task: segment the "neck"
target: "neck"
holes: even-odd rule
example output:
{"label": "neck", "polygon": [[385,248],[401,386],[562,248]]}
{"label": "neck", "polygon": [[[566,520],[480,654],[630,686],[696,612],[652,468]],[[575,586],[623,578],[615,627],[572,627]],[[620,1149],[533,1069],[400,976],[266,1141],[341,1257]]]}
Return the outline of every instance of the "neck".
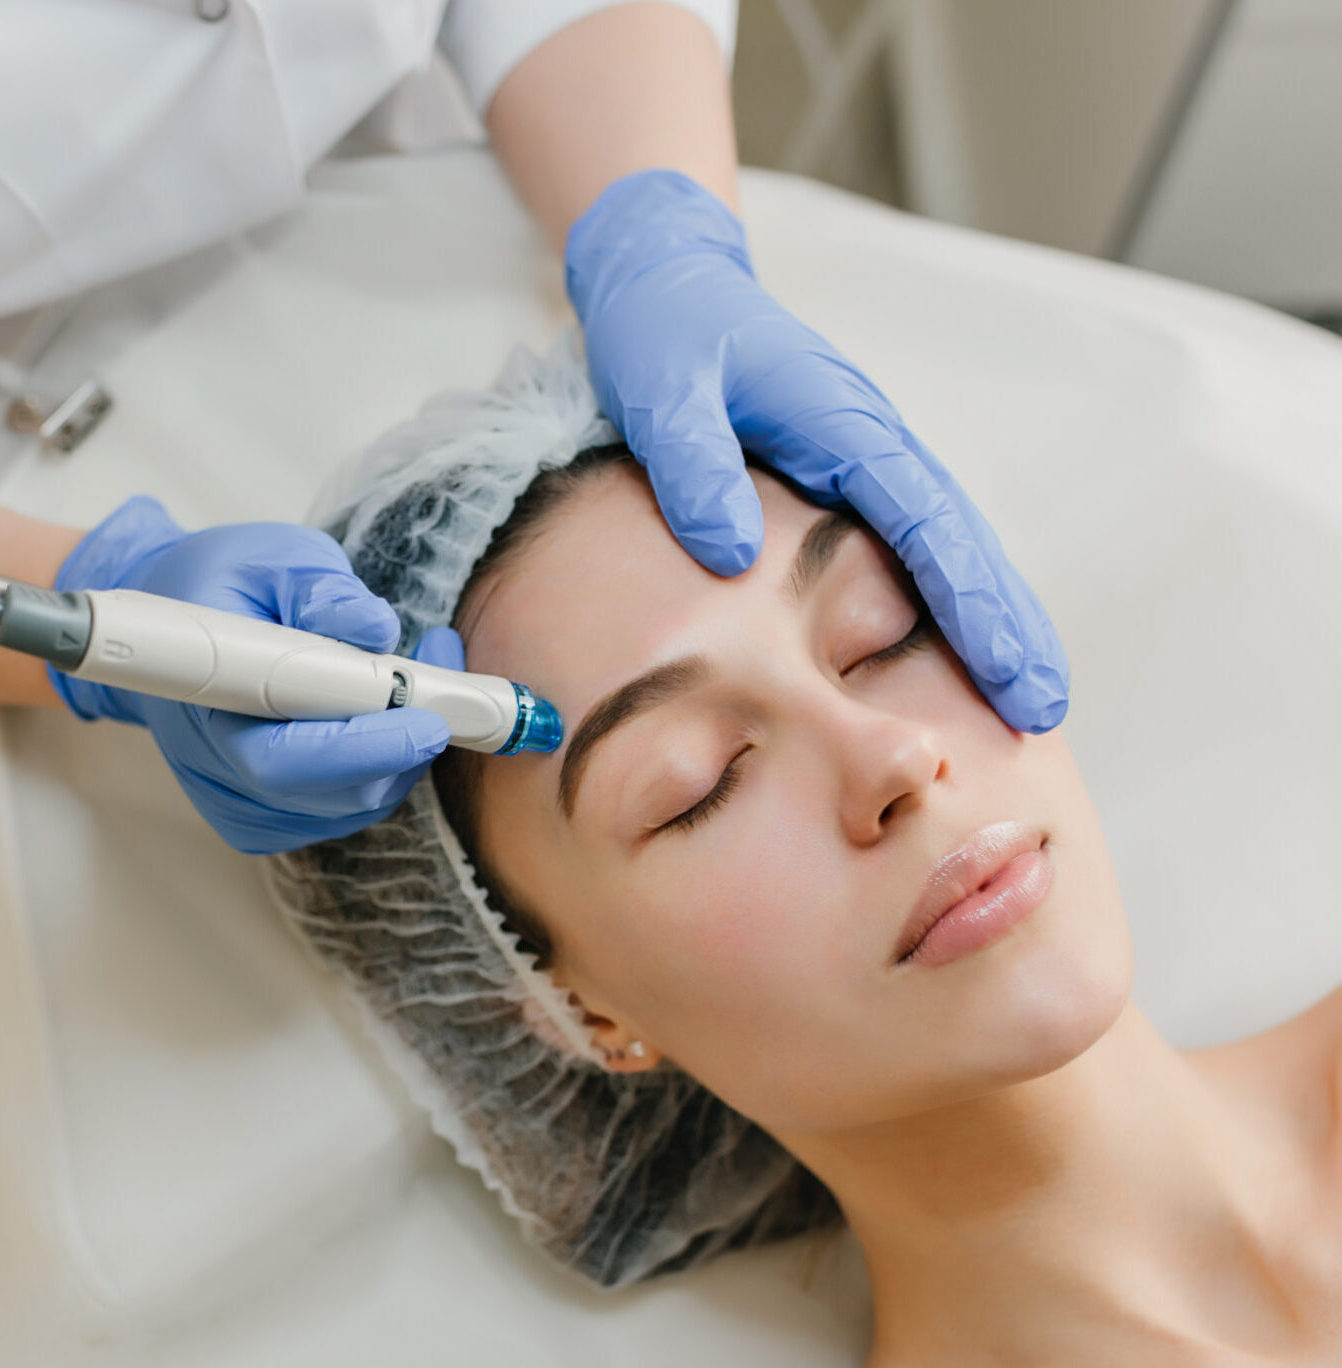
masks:
{"label": "neck", "polygon": [[1061,1069],[983,1097],[858,1133],[779,1137],[833,1190],[864,1250],[875,1302],[876,1329],[873,1361],[965,1360],[990,1346],[1011,1361],[1041,1361],[1064,1340],[1080,1348],[1100,1330],[1184,1344],[1232,1344],[1278,1352],[1299,1333],[1298,1319],[1279,1280],[1293,1227],[1283,1212],[1307,1210],[1306,1175],[1285,1116],[1252,1110],[1165,1042],[1130,1003],[1103,1038]]}

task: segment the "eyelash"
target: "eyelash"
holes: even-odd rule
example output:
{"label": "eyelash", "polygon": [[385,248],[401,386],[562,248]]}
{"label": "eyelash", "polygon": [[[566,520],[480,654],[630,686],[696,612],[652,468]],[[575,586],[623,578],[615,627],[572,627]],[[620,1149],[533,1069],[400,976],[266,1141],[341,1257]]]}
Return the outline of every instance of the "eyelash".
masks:
{"label": "eyelash", "polygon": [[[746,747],[735,755],[728,763],[711,791],[688,809],[657,828],[653,834],[674,830],[689,830],[700,824],[729,799],[738,787],[741,779],[740,762],[750,747]],[[864,665],[888,663],[913,652],[928,643],[930,622],[929,615],[924,609],[906,635],[899,641],[857,662],[851,669]]]}
{"label": "eyelash", "polygon": [[855,669],[864,665],[881,664],[897,659],[926,645],[930,635],[931,620],[929,610],[923,609],[906,635],[897,642],[857,662],[849,669]]}
{"label": "eyelash", "polygon": [[658,828],[658,832],[691,829],[709,816],[717,808],[726,802],[739,785],[740,777],[739,762],[747,751],[741,750],[726,766],[714,787],[706,796],[691,807]]}

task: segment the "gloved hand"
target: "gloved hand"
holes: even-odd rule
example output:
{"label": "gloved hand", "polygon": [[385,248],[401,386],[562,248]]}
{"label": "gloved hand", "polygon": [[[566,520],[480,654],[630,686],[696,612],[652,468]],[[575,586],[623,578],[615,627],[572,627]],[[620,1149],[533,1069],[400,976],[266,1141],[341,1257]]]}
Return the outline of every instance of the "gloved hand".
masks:
{"label": "gloved hand", "polygon": [[[65,702],[83,718],[107,717],[148,726],[193,805],[228,843],[249,854],[272,853],[348,834],[391,814],[450,736],[447,723],[430,711],[409,707],[342,720],[276,723],[159,699],[77,679],[53,670],[50,677]],[[355,577],[345,553],[331,537],[313,528],[279,523],[256,523],[214,527],[192,535],[181,530],[154,499],[136,496],[83,538],[57,574],[59,590],[126,588],[161,594],[318,633],[378,652],[395,651],[401,630],[394,612]],[[448,627],[426,633],[414,657],[451,668],[463,669],[461,638]]]}
{"label": "gloved hand", "polygon": [[861,372],[772,298],[756,282],[741,223],[721,201],[683,174],[649,169],[615,181],[571,228],[566,249],[567,289],[584,330],[589,368],[599,403],[648,472],[661,509],[681,545],[709,569],[730,576],[752,565],[762,542],[761,505],[745,469],[741,448],[790,477],[824,505],[849,504],[874,527],[907,566],[942,630],[988,701],[1008,724],[1022,731],[1045,732],[1061,721],[1067,709],[1069,670],[1061,645],[1039,601],[1010,563],[988,524],[943,465],[912,434],[892,405]]}

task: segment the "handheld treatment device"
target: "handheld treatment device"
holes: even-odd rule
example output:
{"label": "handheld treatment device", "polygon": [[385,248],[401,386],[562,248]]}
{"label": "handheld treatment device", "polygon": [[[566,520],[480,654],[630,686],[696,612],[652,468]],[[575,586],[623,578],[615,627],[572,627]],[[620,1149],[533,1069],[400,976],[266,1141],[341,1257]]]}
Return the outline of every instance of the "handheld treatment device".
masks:
{"label": "handheld treatment device", "polygon": [[436,712],[450,724],[452,746],[508,756],[524,750],[551,752],[562,740],[562,722],[555,708],[523,686],[501,677],[449,670],[394,655],[379,655],[315,634],[171,598],[130,590],[61,592],[16,581],[0,580],[0,646],[40,657],[69,676],[159,697],[265,719],[286,720],[340,719],[410,705]]}

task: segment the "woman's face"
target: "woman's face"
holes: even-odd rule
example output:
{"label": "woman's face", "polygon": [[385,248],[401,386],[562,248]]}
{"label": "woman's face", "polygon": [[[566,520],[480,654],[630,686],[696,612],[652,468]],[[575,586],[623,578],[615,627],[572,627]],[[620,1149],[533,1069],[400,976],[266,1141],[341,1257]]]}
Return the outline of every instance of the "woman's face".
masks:
{"label": "woman's face", "polygon": [[[560,708],[567,739],[556,755],[491,758],[484,763],[480,842],[515,894],[539,913],[555,939],[555,977],[574,992],[610,1045],[638,1038],[774,1133],[863,1126],[933,1108],[1047,1072],[1087,1049],[1115,1020],[1131,987],[1131,948],[1107,853],[1083,785],[1062,735],[1023,736],[997,718],[936,630],[910,636],[918,613],[896,559],[870,532],[846,528],[768,476],[753,474],[764,508],[764,550],[751,570],[727,580],[704,570],[673,541],[641,471],[616,465],[562,505],[512,566],[484,589],[465,625],[469,668],[522,680]],[[995,942],[939,966],[890,959],[934,866],[980,828],[1010,820],[1039,830],[1054,877],[1033,914]],[[829,522],[806,585],[799,591],[793,565],[807,533]],[[585,720],[599,707],[613,726],[564,765]],[[654,669],[661,674],[611,704],[611,696]]]}

